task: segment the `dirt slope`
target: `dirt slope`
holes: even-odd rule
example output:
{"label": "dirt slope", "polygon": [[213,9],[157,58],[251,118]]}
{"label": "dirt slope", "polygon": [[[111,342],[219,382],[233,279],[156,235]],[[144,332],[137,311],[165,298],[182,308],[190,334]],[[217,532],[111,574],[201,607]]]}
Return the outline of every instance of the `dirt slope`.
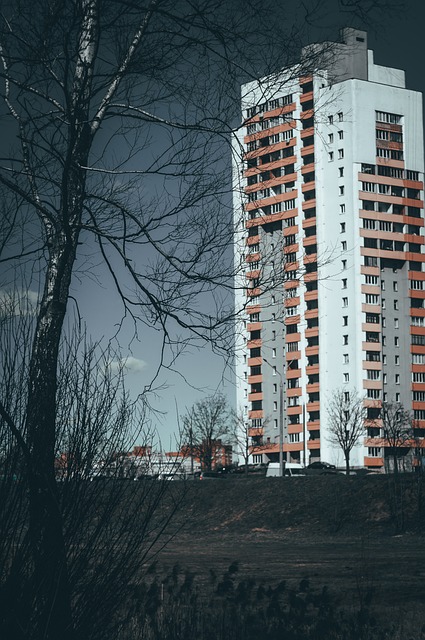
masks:
{"label": "dirt slope", "polygon": [[162,551],[158,561],[166,572],[176,563],[195,574],[200,581],[207,581],[212,572],[218,575],[226,570],[232,562],[237,562],[241,576],[254,578],[265,584],[276,584],[282,579],[295,584],[306,577],[318,586],[326,585],[341,596],[343,601],[350,604],[372,589],[378,607],[393,606],[416,611],[425,607],[425,541],[422,535],[425,511],[424,482],[419,483],[415,476],[401,476],[399,483],[386,476],[349,477],[329,476],[294,478],[228,478],[224,480],[189,483],[177,524],[182,527],[177,535]]}

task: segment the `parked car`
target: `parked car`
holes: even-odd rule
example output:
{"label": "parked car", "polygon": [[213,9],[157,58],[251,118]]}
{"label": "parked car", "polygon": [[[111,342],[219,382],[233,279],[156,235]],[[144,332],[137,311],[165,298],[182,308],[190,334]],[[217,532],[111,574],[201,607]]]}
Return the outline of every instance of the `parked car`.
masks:
{"label": "parked car", "polygon": [[213,480],[226,478],[226,474],[220,471],[202,471],[199,476],[199,480]]}
{"label": "parked car", "polygon": [[[283,477],[306,476],[304,468],[301,464],[297,463],[287,463],[285,462],[283,466]],[[266,477],[279,477],[280,473],[280,463],[270,462],[267,469]]]}
{"label": "parked car", "polygon": [[337,474],[336,466],[332,464],[322,461],[316,461],[306,466],[307,473],[314,474],[321,474],[319,475],[328,474]]}

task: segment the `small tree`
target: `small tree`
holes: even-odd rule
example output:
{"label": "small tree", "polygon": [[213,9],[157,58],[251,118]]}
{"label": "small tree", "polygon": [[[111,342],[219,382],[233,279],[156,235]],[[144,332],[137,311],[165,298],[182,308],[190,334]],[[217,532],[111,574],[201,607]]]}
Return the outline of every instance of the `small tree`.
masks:
{"label": "small tree", "polygon": [[363,404],[363,399],[354,391],[349,392],[341,389],[336,390],[329,403],[327,409],[329,420],[329,442],[336,445],[342,449],[344,455],[346,468],[346,474],[349,475],[350,469],[350,459],[351,451],[365,433],[365,428],[364,423],[366,416],[366,409]]}
{"label": "small tree", "polygon": [[251,428],[242,411],[237,412],[232,412],[231,436],[231,440],[235,447],[237,453],[243,460],[246,476],[248,473],[248,469],[249,457],[256,452],[261,453],[262,445],[258,443],[257,445],[250,436],[250,432]]}
{"label": "small tree", "polygon": [[393,470],[396,475],[399,471],[398,464],[398,459],[401,453],[401,450],[409,446],[413,439],[412,417],[410,412],[405,409],[401,403],[395,402],[383,402],[381,412],[382,425],[384,433],[385,442],[388,447],[393,460]]}
{"label": "small tree", "polygon": [[208,397],[195,403],[187,412],[183,419],[183,438],[191,455],[198,457],[201,464],[201,468],[208,471],[212,469],[216,456],[217,448],[220,444],[223,437],[229,439],[231,434],[231,414],[229,410],[225,396],[221,394],[217,394]]}

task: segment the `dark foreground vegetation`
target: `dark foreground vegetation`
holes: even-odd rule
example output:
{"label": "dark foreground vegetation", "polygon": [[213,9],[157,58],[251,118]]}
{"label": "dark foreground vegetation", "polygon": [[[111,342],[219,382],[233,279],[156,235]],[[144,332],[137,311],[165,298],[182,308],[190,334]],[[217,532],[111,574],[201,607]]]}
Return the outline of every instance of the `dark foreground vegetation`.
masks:
{"label": "dark foreground vegetation", "polygon": [[[60,506],[66,523],[64,542],[67,553],[76,631],[80,640],[249,640],[254,638],[288,640],[417,640],[425,638],[425,569],[424,527],[425,513],[425,479],[422,475],[402,474],[396,476],[334,476],[275,478],[234,476],[218,481],[171,482],[146,479],[140,481],[99,478],[93,481],[71,478],[59,483]],[[27,547],[25,521],[19,522],[21,503],[28,499],[26,484],[17,477],[0,477],[2,503],[1,539],[0,626],[2,639],[15,640],[28,637],[33,601],[29,577],[32,569]],[[7,562],[19,544],[20,561],[11,572]]]}
{"label": "dark foreground vegetation", "polygon": [[425,610],[425,555],[423,529],[425,513],[424,478],[410,474],[398,476],[271,478],[234,479],[205,483],[189,483],[182,515],[187,524],[158,558],[158,563],[150,567],[146,581],[133,592],[133,610],[125,638],[221,640],[233,638],[247,640],[256,638],[288,640],[328,639],[379,640],[418,640],[425,637],[423,618]]}
{"label": "dark foreground vegetation", "polygon": [[[160,577],[155,576],[135,589],[132,595],[133,610],[119,637],[131,640],[174,640],[178,639],[195,640],[256,640],[260,638],[267,640],[343,640],[390,640],[425,637],[425,628],[419,615],[407,618],[376,613],[373,604],[373,588],[369,586],[359,594],[359,600],[350,606],[341,602],[340,596],[328,586],[317,587],[304,577],[296,586],[289,586],[284,579],[274,586],[249,578],[241,578],[238,574],[238,563],[234,561],[220,577],[210,568],[208,585],[201,588],[193,573],[187,571],[183,572],[177,563],[169,573]],[[155,573],[153,565],[150,570]]]}

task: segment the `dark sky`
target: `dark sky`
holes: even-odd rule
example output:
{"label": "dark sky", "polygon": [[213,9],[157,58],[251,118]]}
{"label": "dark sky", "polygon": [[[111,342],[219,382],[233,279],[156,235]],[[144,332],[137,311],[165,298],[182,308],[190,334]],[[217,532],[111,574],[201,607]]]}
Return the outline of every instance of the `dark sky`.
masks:
{"label": "dark sky", "polygon": [[389,18],[376,33],[372,31],[368,35],[369,48],[375,50],[375,62],[382,65],[406,70],[406,84],[407,88],[423,92],[425,91],[425,3],[421,0],[406,0],[407,10],[400,15]]}

